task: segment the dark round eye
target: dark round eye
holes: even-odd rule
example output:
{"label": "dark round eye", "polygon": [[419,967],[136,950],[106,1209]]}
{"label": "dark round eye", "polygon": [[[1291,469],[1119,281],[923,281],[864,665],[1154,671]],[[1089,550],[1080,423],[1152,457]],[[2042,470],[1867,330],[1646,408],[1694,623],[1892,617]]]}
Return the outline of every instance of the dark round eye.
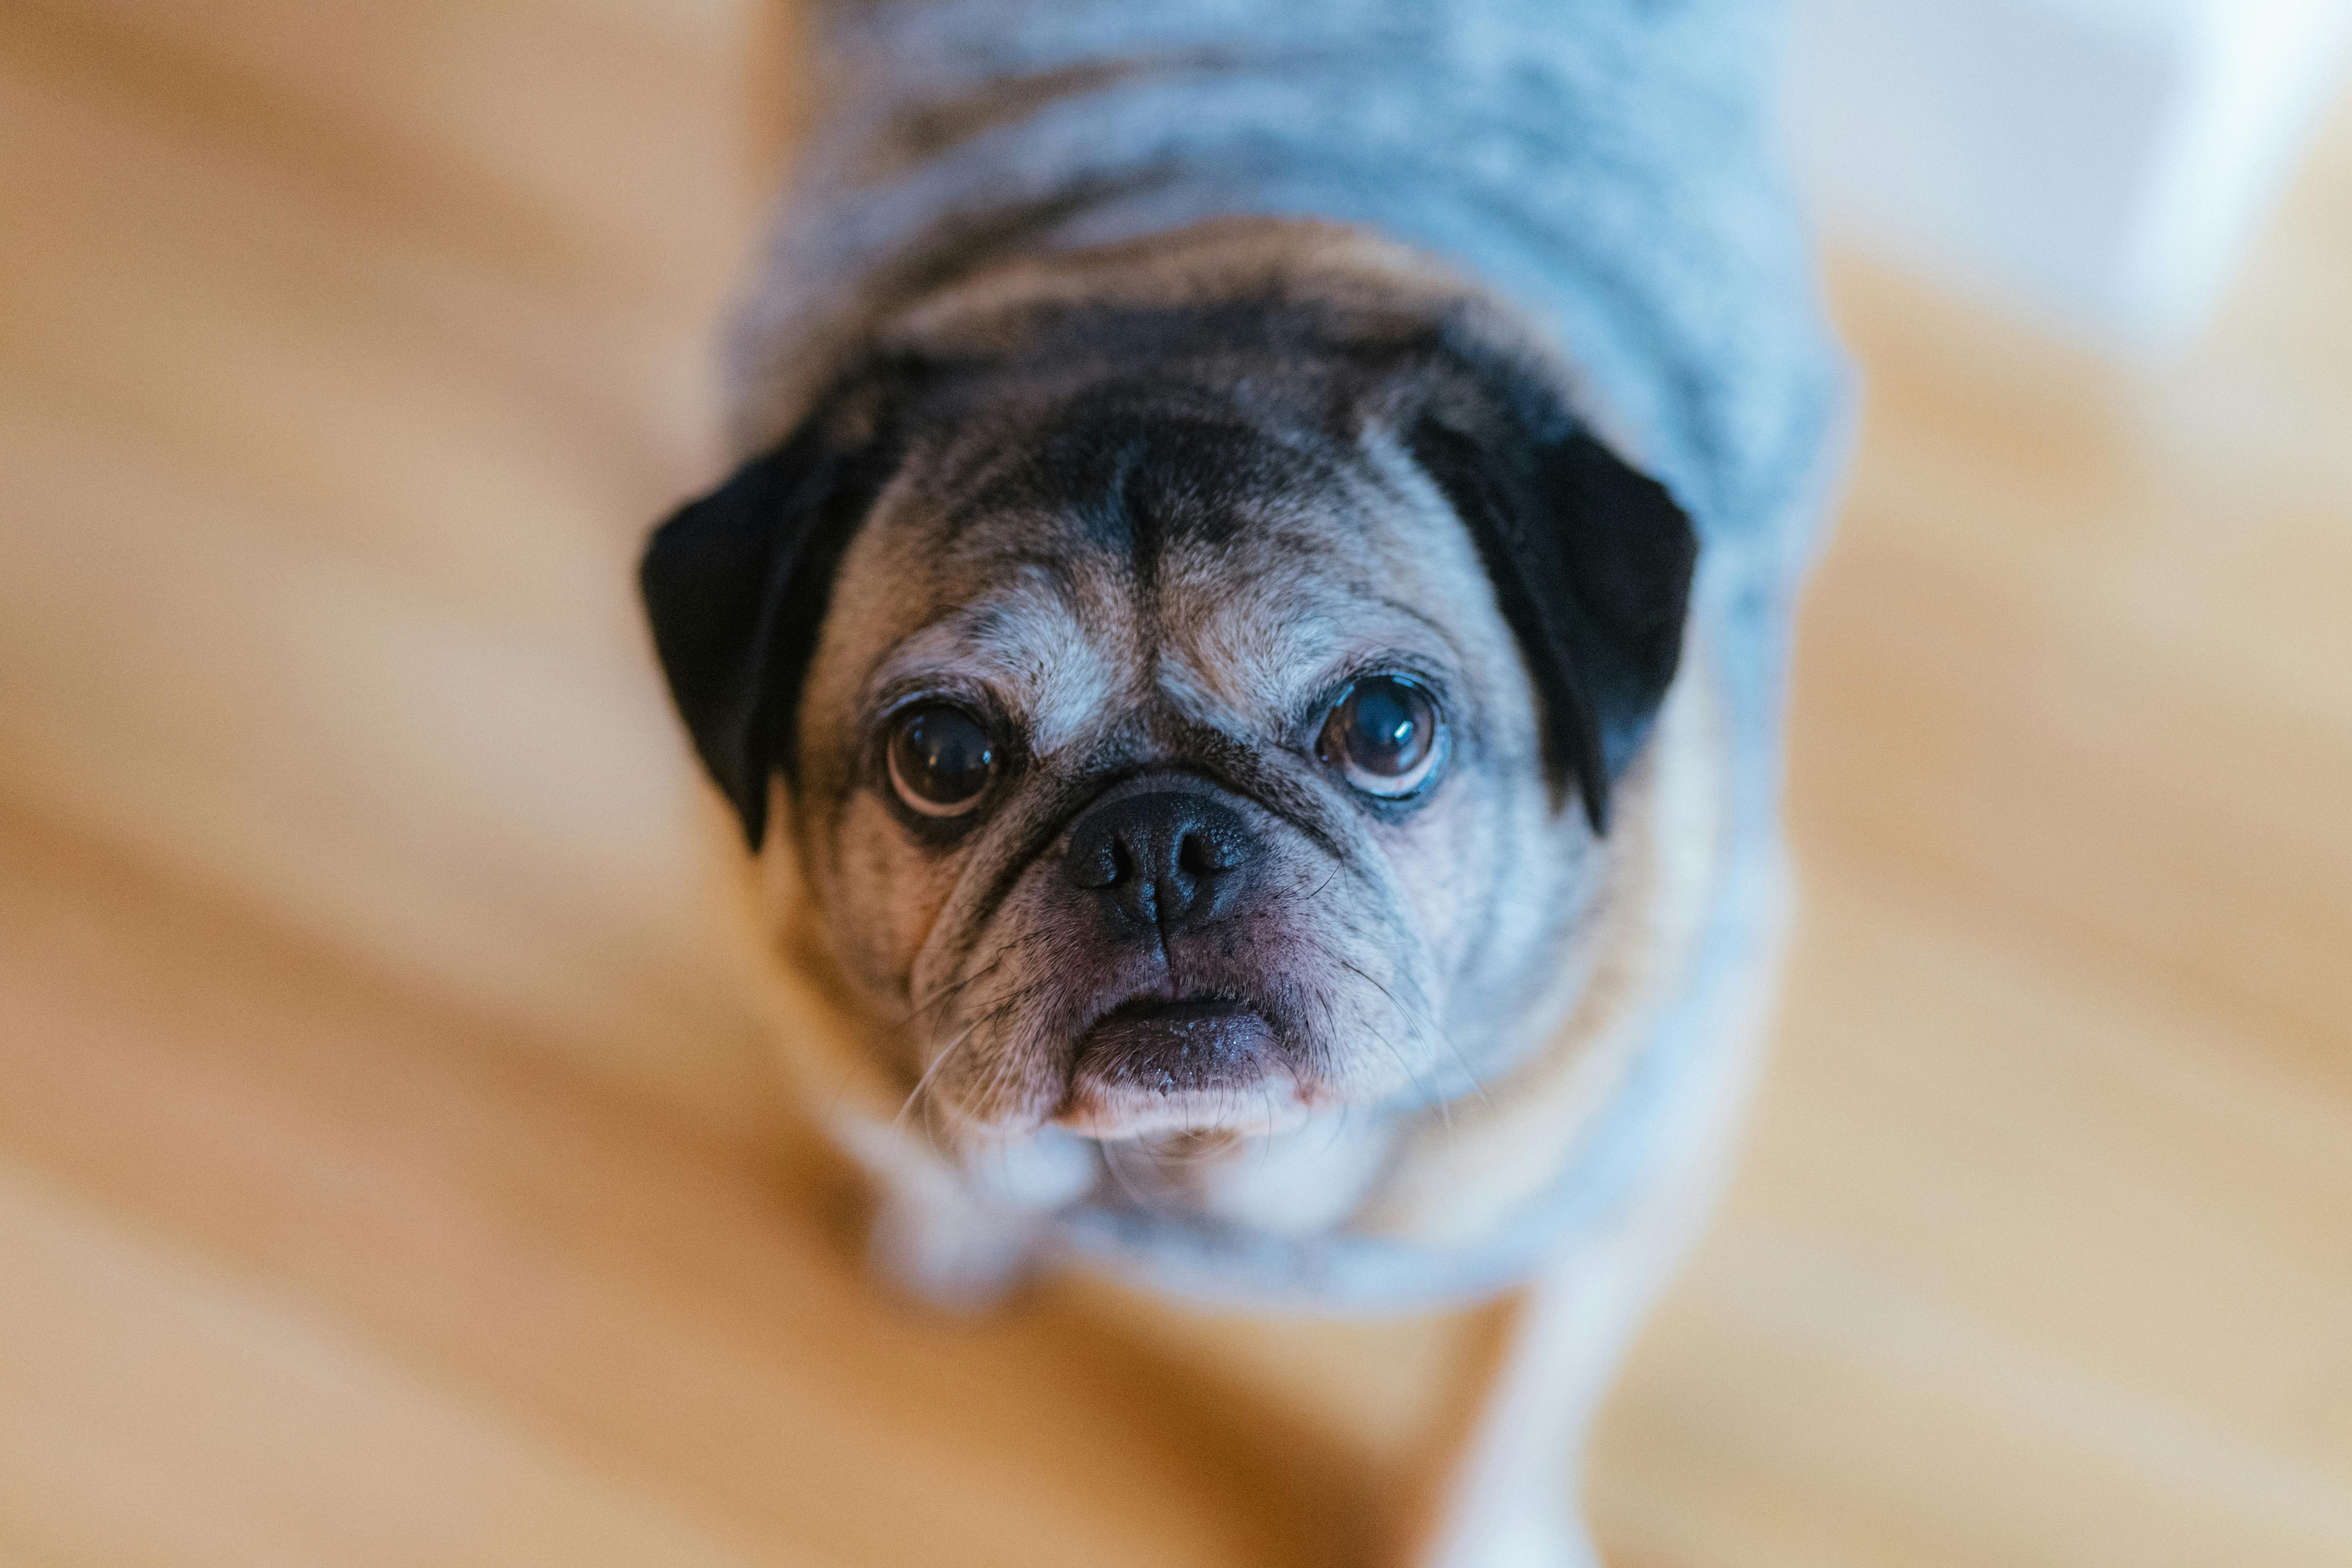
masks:
{"label": "dark round eye", "polygon": [[887,770],[896,793],[909,808],[926,816],[943,817],[960,816],[975,805],[993,776],[997,757],[990,733],[973,715],[962,708],[946,703],[925,703],[906,710],[894,721],[887,749]]}
{"label": "dark round eye", "polygon": [[1343,694],[1328,717],[1318,742],[1318,753],[1327,764],[1341,772],[1352,787],[1377,796],[1398,799],[1419,791],[1433,773],[1442,751],[1442,721],[1433,700],[1421,685],[1402,677],[1383,675],[1359,679]]}

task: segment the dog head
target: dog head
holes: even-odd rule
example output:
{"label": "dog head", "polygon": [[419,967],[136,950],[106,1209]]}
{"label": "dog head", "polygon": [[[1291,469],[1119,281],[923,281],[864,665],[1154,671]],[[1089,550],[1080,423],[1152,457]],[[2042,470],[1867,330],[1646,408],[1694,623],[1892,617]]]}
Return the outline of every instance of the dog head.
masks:
{"label": "dog head", "polygon": [[1447,1093],[1520,1041],[1573,984],[1566,940],[1592,901],[1614,780],[1634,754],[1675,670],[1696,543],[1668,493],[1619,459],[1576,415],[1556,380],[1475,310],[1314,286],[1128,293],[1059,278],[1052,287],[980,292],[904,322],[839,374],[799,428],[657,531],[643,562],[643,592],[677,705],[752,847],[795,857],[811,930],[906,1081],[965,1136],[1013,1139],[1050,1124],[1105,1140],[1210,1130],[1277,1131],[1325,1108],[1415,1104]]}

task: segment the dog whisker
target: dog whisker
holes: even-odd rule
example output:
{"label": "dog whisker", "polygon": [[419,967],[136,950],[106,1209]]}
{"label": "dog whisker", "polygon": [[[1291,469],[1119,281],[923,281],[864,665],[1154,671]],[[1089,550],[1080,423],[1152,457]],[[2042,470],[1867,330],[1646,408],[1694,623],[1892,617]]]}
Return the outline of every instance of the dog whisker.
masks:
{"label": "dog whisker", "polygon": [[1139,1190],[1122,1163],[1122,1155],[1128,1146],[1126,1142],[1105,1143],[1102,1147],[1103,1163],[1114,1183],[1131,1204],[1139,1208],[1150,1210],[1155,1206],[1153,1198]]}
{"label": "dog whisker", "polygon": [[1420,1109],[1435,1109],[1450,1141],[1454,1133],[1450,1101],[1424,1085],[1422,1076],[1386,1036],[1368,1024],[1365,1028],[1396,1061],[1421,1100]]}
{"label": "dog whisker", "polygon": [[[1399,977],[1420,1005],[1411,1016],[1445,1047],[1470,1084],[1472,1092],[1484,1105],[1492,1103],[1475,1069],[1451,1034],[1438,1018],[1416,979],[1407,975]],[[1368,974],[1364,977],[1383,993],[1402,1016],[1407,1011],[1381,983]]]}
{"label": "dog whisker", "polygon": [[938,1053],[903,1101],[888,1130],[895,1134],[900,1130],[908,1112],[924,1096],[925,1092],[942,1068],[974,1031],[968,1027]]}

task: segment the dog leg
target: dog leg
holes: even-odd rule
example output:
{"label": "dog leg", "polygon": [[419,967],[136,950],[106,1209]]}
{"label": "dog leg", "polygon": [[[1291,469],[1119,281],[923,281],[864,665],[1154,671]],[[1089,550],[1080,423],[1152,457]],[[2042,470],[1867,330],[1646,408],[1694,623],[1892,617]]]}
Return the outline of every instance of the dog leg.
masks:
{"label": "dog leg", "polygon": [[1762,960],[1722,987],[1716,1015],[1727,1049],[1714,1068],[1693,1081],[1673,1115],[1673,1130],[1648,1177],[1609,1227],[1561,1253],[1518,1297],[1495,1310],[1484,1357],[1465,1404],[1444,1433],[1441,1456],[1405,1520],[1403,1562],[1416,1568],[1593,1568],[1601,1562],[1581,1517],[1580,1473],[1590,1427],[1621,1361],[1650,1308],[1702,1233],[1728,1178],[1739,1118],[1749,1100],[1772,1010],[1779,972],[1777,941]]}
{"label": "dog leg", "polygon": [[867,1260],[875,1275],[900,1292],[929,1307],[958,1313],[979,1313],[998,1305],[1027,1278],[1034,1259],[1041,1226],[1038,1216],[902,1184],[882,1188],[867,1233]]}
{"label": "dog leg", "polygon": [[1019,1142],[965,1152],[959,1165],[892,1148],[890,1160],[866,1163],[878,1194],[867,1237],[868,1265],[882,1280],[929,1306],[958,1312],[978,1312],[997,1305],[1026,1279],[1039,1258],[1047,1213],[1078,1197],[1097,1177],[1093,1149],[1083,1142],[1050,1129]]}
{"label": "dog leg", "polygon": [[1407,1561],[1422,1568],[1592,1568],[1600,1562],[1580,1518],[1577,1474],[1588,1429],[1623,1352],[1680,1248],[1640,1224],[1629,1224],[1559,1259],[1515,1300],[1496,1311],[1477,1400],[1456,1421],[1451,1458]]}

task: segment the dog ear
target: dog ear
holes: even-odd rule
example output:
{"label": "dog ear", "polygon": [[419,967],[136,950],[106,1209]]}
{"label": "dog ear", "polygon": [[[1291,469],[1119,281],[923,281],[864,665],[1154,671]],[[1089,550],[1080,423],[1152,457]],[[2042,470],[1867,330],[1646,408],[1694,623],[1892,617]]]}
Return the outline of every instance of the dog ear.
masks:
{"label": "dog ear", "polygon": [[869,366],[838,383],[805,421],[775,447],[745,463],[718,490],[685,505],[653,531],[639,565],[639,587],[671,694],[705,767],[736,809],[749,847],[756,852],[763,840],[770,775],[796,772],[796,721],[801,696],[840,560],[898,460],[891,377]]}
{"label": "dog ear", "polygon": [[1689,520],[1663,485],[1628,466],[1573,418],[1559,395],[1523,372],[1497,372],[1491,363],[1475,367],[1483,394],[1423,412],[1409,429],[1407,447],[1459,513],[1493,581],[1502,612],[1522,647],[1544,710],[1547,760],[1556,778],[1573,777],[1596,834],[1608,828],[1611,784],[1639,750],[1677,668],[1698,542]]}

